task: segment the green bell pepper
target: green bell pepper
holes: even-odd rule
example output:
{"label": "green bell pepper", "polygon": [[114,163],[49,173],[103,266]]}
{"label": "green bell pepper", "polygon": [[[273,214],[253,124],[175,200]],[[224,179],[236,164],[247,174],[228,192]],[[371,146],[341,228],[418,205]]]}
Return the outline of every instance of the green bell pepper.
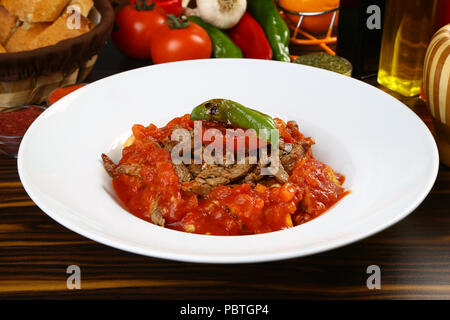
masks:
{"label": "green bell pepper", "polygon": [[253,109],[248,108],[234,101],[225,99],[213,99],[208,101],[207,101],[194,108],[190,116],[190,120],[197,120],[214,121],[232,125],[239,128],[248,129],[254,129],[259,137],[262,132],[266,141],[271,142],[272,130],[277,130],[274,120],[268,115]]}
{"label": "green bell pepper", "polygon": [[223,32],[219,29],[212,25],[204,21],[200,17],[194,16],[189,16],[187,19],[203,28],[207,32],[211,39],[213,47],[213,56],[216,58],[242,58],[243,56],[241,49],[233,43],[233,41]]}
{"label": "green bell pepper", "polygon": [[291,62],[289,53],[290,31],[286,23],[281,16],[277,8],[273,2],[273,0],[247,0],[247,8],[251,15],[256,19],[263,29],[272,48],[275,60],[287,62]]}

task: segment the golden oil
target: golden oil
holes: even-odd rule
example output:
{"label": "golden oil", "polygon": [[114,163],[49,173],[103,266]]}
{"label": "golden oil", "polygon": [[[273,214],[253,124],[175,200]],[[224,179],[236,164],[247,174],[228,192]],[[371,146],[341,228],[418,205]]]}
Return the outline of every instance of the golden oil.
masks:
{"label": "golden oil", "polygon": [[413,96],[419,94],[422,82],[423,64],[428,44],[433,34],[434,19],[436,7],[436,0],[388,0],[386,7],[381,48],[378,76],[378,83],[405,96]]}

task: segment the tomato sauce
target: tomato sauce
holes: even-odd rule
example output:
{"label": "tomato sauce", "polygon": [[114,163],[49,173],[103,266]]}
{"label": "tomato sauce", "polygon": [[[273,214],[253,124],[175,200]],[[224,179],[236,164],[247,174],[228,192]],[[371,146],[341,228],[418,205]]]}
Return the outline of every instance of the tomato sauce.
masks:
{"label": "tomato sauce", "polygon": [[[310,150],[303,159],[297,161],[288,182],[279,187],[266,187],[260,184],[253,187],[246,183],[235,186],[219,186],[203,197],[184,191],[171,161],[170,153],[155,143],[171,136],[172,129],[179,128],[192,129],[194,124],[187,115],[171,120],[164,128],[158,128],[152,124],[147,127],[138,124],[133,127],[134,143],[124,149],[122,158],[119,164],[140,165],[140,177],[122,174],[112,180],[115,192],[130,212],[151,223],[151,212],[156,203],[165,220],[165,227],[181,231],[203,234],[220,235],[244,235],[270,232],[292,227],[306,222],[322,214],[348,193],[342,186],[345,178],[341,175],[334,173],[332,169],[314,158]],[[305,138],[292,123],[284,123],[279,119],[274,119],[281,136],[287,142],[298,141]],[[213,126],[221,130],[227,129],[218,123],[203,123],[206,128]]]}

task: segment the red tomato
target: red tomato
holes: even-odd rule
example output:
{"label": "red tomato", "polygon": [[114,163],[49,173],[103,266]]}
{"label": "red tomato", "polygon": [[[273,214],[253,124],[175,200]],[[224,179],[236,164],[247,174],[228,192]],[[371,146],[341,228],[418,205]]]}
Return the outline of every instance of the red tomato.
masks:
{"label": "red tomato", "polygon": [[207,58],[211,57],[212,49],[212,44],[208,33],[202,28],[195,23],[189,22],[189,25],[182,28],[174,28],[169,25],[166,25],[159,30],[152,39],[150,48],[153,61],[155,64],[175,61]]}
{"label": "red tomato", "polygon": [[167,14],[174,14],[175,16],[179,16],[181,15],[183,10],[182,5],[182,1],[180,0],[154,0],[153,2],[157,5],[161,7],[166,13]]}
{"label": "red tomato", "polygon": [[119,10],[116,16],[115,25],[115,29],[112,34],[112,38],[115,44],[121,52],[130,57],[142,59],[150,59],[150,43],[155,31],[165,24],[168,19],[160,7],[155,6],[152,10],[137,10],[135,6],[131,5],[127,5]]}

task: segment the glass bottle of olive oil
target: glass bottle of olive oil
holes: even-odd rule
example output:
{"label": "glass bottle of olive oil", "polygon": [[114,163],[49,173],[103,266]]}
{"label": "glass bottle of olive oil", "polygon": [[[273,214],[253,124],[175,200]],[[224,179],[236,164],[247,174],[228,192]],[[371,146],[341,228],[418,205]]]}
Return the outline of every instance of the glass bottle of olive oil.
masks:
{"label": "glass bottle of olive oil", "polygon": [[405,96],[413,96],[419,94],[422,82],[422,75],[424,59],[428,44],[433,34],[433,29],[436,6],[436,0],[388,0],[386,7],[381,48],[379,69],[378,74],[378,83]]}

